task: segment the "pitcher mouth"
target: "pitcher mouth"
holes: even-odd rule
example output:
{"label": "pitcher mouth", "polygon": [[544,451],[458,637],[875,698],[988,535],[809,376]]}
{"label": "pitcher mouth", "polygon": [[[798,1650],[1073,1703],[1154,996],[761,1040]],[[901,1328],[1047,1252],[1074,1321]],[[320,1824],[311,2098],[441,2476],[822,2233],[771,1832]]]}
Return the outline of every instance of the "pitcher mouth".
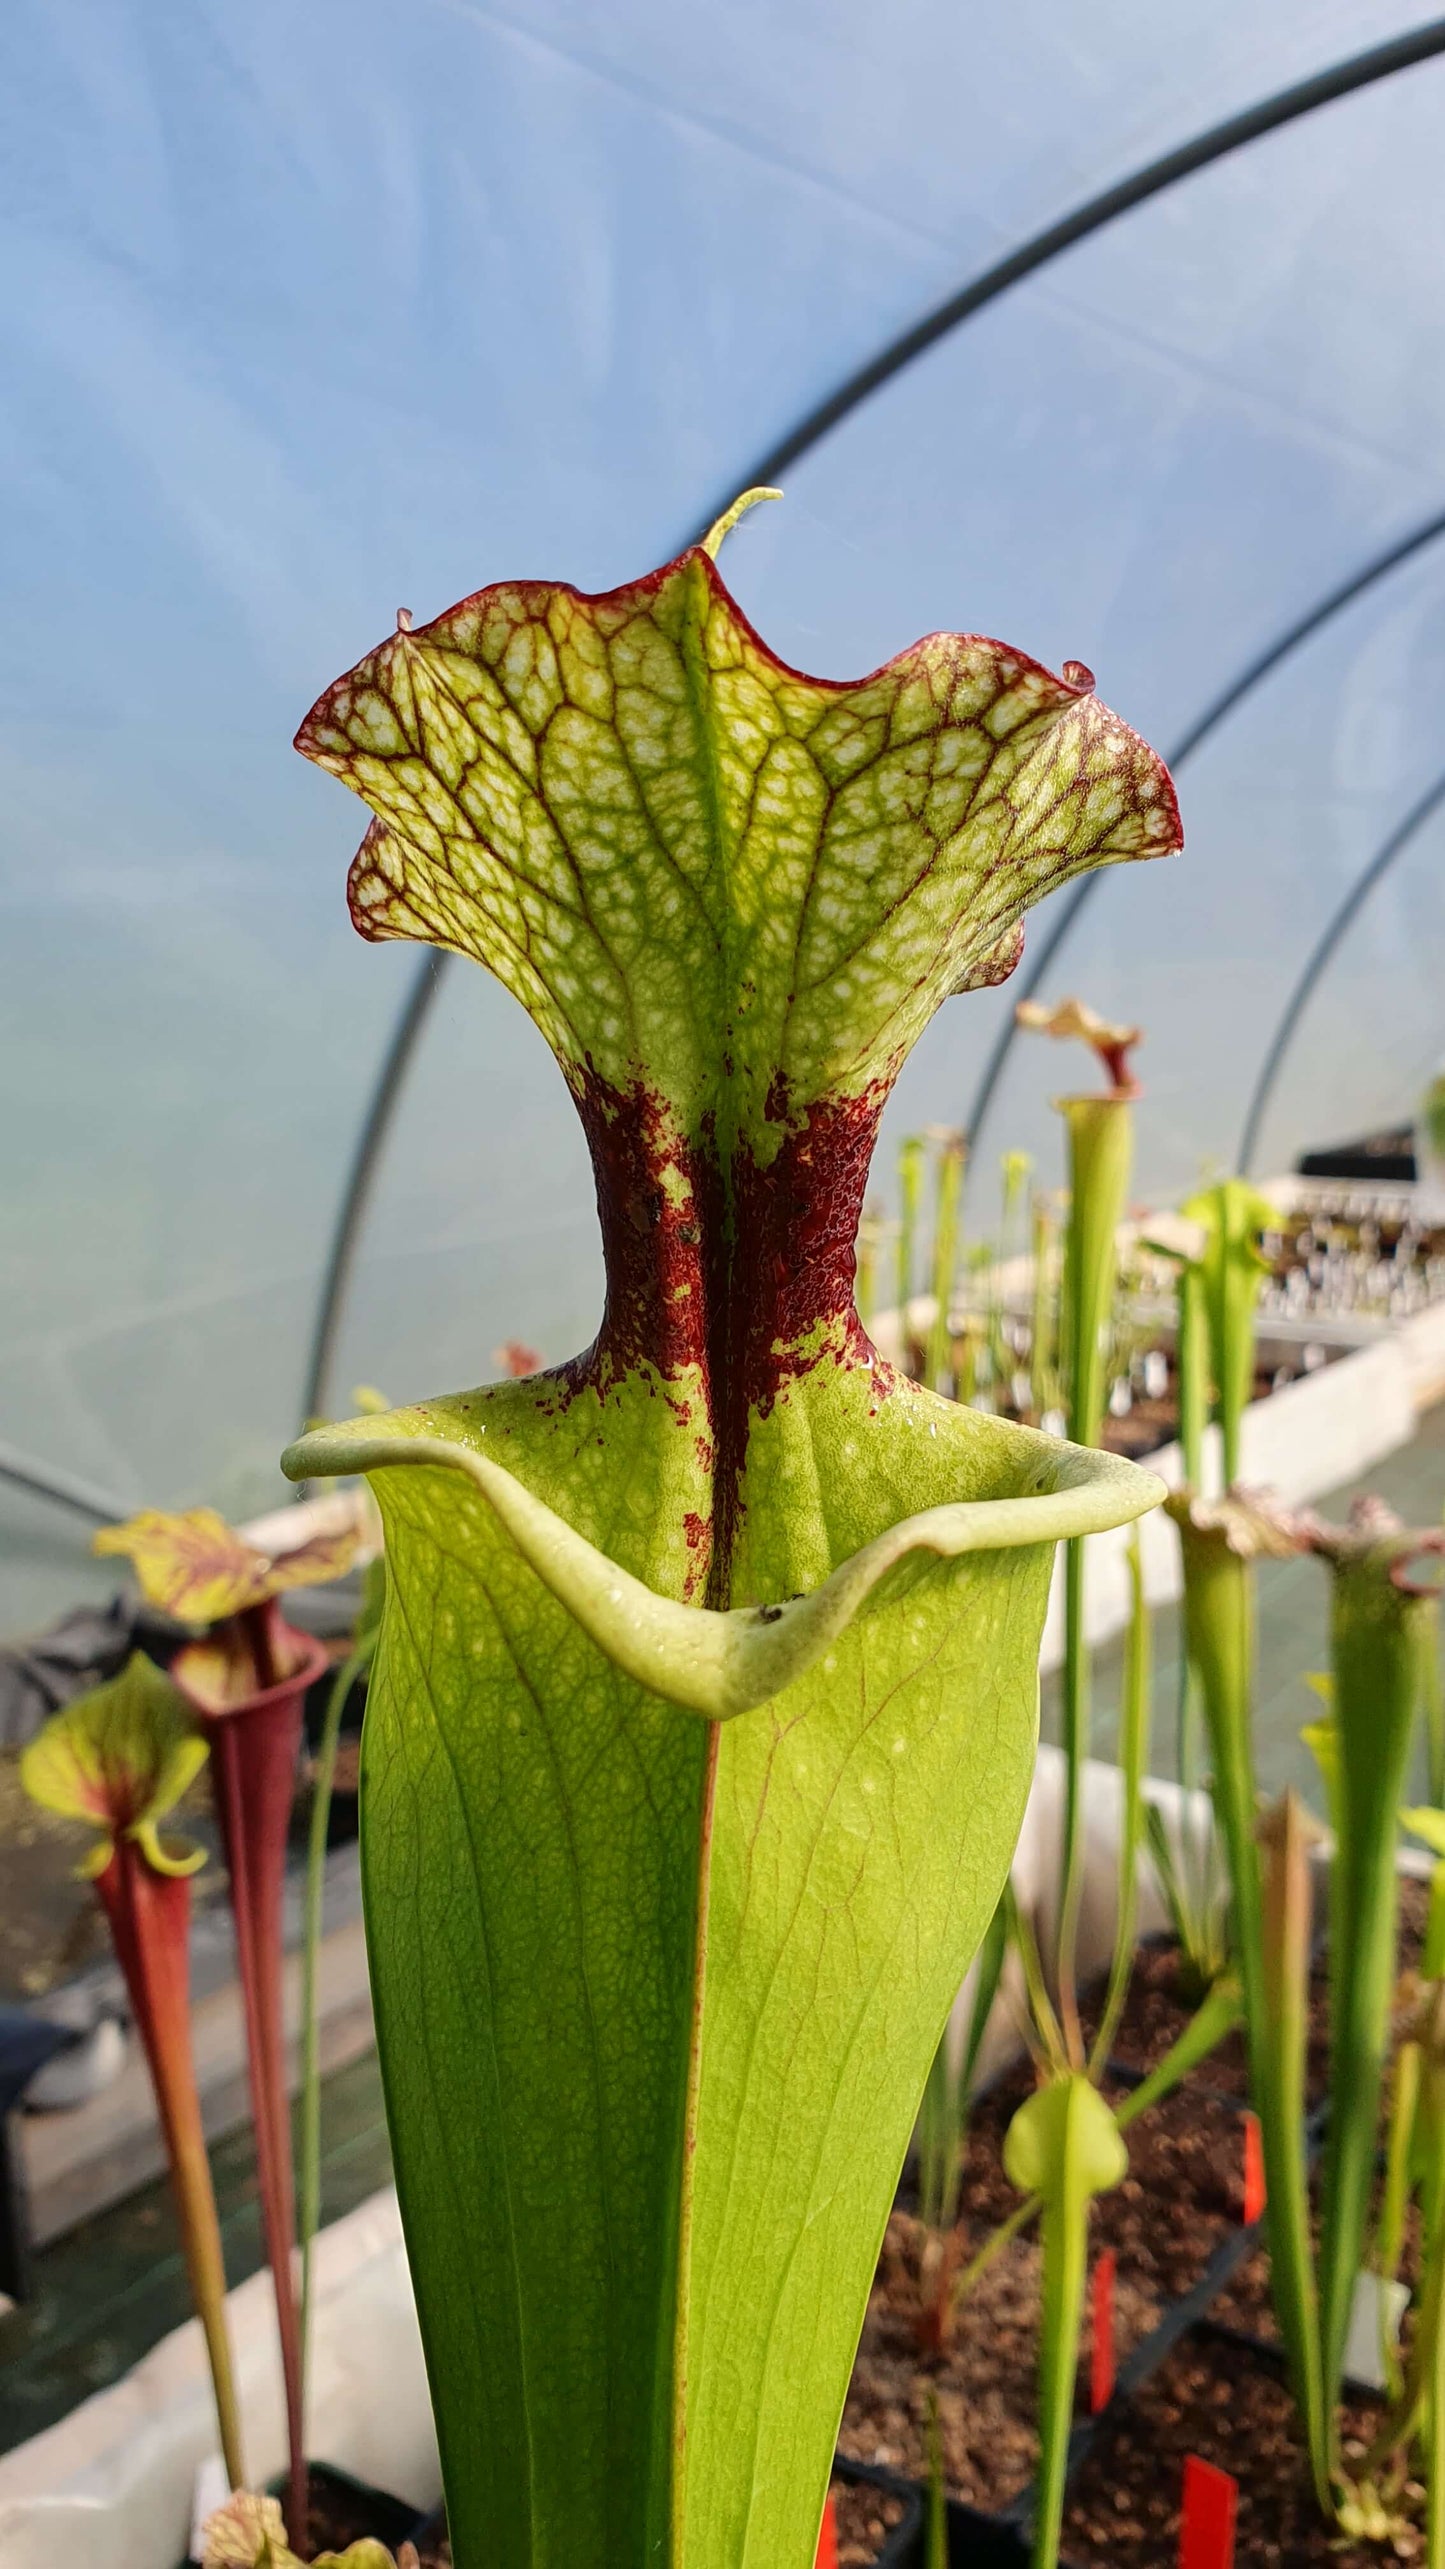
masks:
{"label": "pitcher mouth", "polygon": [[1034,1488],[1021,1495],[945,1503],[904,1519],[856,1552],[815,1589],[798,1598],[724,1609],[665,1598],[608,1557],[499,1464],[462,1443],[400,1427],[385,1436],[369,1420],[365,1434],[342,1428],[316,1431],[286,1449],[281,1467],[293,1480],[421,1467],[464,1474],[544,1585],[617,1669],[653,1694],[712,1721],[728,1720],[767,1701],[805,1673],[854,1618],[889,1571],[915,1553],[946,1559],[1047,1543],[1112,1529],[1144,1514],[1164,1499],[1166,1486],[1156,1475],[1105,1451],[1062,1444],[1028,1428],[1010,1431],[1033,1454]]}

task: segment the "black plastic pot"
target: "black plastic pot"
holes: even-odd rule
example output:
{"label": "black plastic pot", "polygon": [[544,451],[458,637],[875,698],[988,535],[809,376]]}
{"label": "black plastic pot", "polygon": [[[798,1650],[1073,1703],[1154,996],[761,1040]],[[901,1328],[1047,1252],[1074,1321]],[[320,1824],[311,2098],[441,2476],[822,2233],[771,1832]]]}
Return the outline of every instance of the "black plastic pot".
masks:
{"label": "black plastic pot", "polygon": [[[361,2538],[377,2539],[393,2551],[414,2533],[416,2518],[414,2505],[385,2490],[370,2485],[336,2466],[314,2461],[307,2465],[311,2489],[323,2488],[334,2493],[346,2525],[339,2547]],[[268,2483],[268,2494],[283,2499],[287,2482],[283,2475]],[[187,2560],[182,2569],[196,2569],[193,2561]]]}
{"label": "black plastic pot", "polygon": [[887,2539],[876,2560],[875,2569],[920,2569],[924,2558],[924,2506],[922,2493],[914,2486],[881,2469],[854,2462],[840,2455],[835,2457],[834,2478],[857,2485],[872,2485],[899,2497],[904,2506],[904,2515]]}
{"label": "black plastic pot", "polygon": [[[1207,2311],[1262,2238],[1261,2222],[1238,2228],[1219,2243],[1191,2290],[1165,2307],[1154,2329],[1141,2341],[1121,2368],[1111,2403],[1098,2417],[1080,2420],[1071,2434],[1067,2476],[1071,2484],[1083,2460],[1139,2388],[1162,2366],[1179,2342],[1206,2321]],[[1032,2481],[1003,2509],[991,2515],[953,2498],[946,2503],[949,2569],[1027,2569],[1035,2488]],[[920,2546],[912,2557],[921,2565],[924,2554]],[[920,2507],[926,2493],[919,2488]]]}

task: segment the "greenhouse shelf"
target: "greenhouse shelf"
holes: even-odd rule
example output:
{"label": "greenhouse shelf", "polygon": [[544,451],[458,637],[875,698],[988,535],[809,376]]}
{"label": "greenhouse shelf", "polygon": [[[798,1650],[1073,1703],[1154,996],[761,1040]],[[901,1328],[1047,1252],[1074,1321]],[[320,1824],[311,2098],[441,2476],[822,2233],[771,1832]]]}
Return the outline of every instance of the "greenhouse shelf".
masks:
{"label": "greenhouse shelf", "polygon": [[[1242,1480],[1271,1487],[1289,1505],[1303,1505],[1366,1473],[1412,1438],[1420,1413],[1445,1394],[1445,1300],[1444,1296],[1397,1320],[1372,1312],[1260,1316],[1259,1353],[1264,1367],[1282,1366],[1309,1348],[1313,1368],[1248,1406],[1242,1423]],[[1089,1537],[1086,1547],[1086,1633],[1090,1644],[1102,1644],[1123,1630],[1130,1612],[1129,1531]],[[1394,1215],[1418,1201],[1418,1190],[1395,1183],[1377,1186],[1283,1176],[1264,1181],[1261,1190],[1285,1212],[1322,1210],[1343,1196],[1358,1211]],[[1169,1604],[1181,1594],[1178,1541],[1170,1522],[1158,1512],[1140,1525],[1147,1602]],[[1033,1286],[1033,1258],[1017,1257],[977,1282],[977,1290],[995,1290],[1009,1310],[1027,1309]],[[1041,1656],[1043,1673],[1057,1669],[1063,1656],[1063,1554],[1057,1561]],[[1175,1488],[1184,1478],[1181,1447],[1173,1441],[1133,1455]],[[896,1308],[876,1315],[869,1328],[889,1362],[901,1361],[903,1332]],[[1120,1228],[1121,1251],[1158,1235],[1179,1217],[1164,1214],[1134,1219]],[[918,1296],[907,1307],[908,1336],[925,1344],[937,1308],[932,1296]],[[1217,1488],[1220,1476],[1218,1431],[1209,1430],[1205,1446],[1206,1481]]]}

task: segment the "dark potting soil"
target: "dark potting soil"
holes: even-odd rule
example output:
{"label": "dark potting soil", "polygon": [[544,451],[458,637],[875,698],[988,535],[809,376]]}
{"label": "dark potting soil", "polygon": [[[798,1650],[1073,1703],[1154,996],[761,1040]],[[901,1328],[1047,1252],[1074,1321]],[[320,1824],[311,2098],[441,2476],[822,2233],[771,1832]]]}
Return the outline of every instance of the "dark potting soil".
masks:
{"label": "dark potting soil", "polygon": [[305,2557],[309,2560],[328,2551],[342,2552],[351,2544],[368,2537],[394,2547],[400,2540],[411,2514],[400,2501],[351,2481],[345,2474],[329,2472],[324,2465],[309,2472]]}
{"label": "dark potting soil", "polygon": [[903,2500],[892,2494],[865,2484],[839,2480],[831,2484],[835,2510],[839,2569],[869,2569],[879,2556],[891,2532],[900,2524],[905,2511]]}
{"label": "dark potting soil", "polygon": [[[1280,2334],[1272,2300],[1269,2257],[1261,2245],[1239,2266],[1209,2310],[1210,2320],[1271,2345],[1278,2343]],[[1398,2276],[1413,2294],[1419,2279],[1421,2239],[1418,2205],[1412,2204],[1407,2215]],[[1312,2187],[1312,2224],[1316,2256],[1318,2252],[1318,2201],[1320,2169],[1317,2162]],[[1380,2198],[1377,2186],[1367,2239],[1374,2237],[1373,2225],[1379,2214]],[[1404,2324],[1407,2335],[1411,2323],[1408,2317]]]}
{"label": "dark potting soil", "polygon": [[[1037,2463],[1036,2409],[1040,2260],[1036,2241],[1018,2238],[1002,2251],[965,2303],[947,2351],[941,2358],[920,2352],[917,2333],[917,2261],[923,2239],[922,2226],[908,2214],[894,2213],[889,2226],[838,2437],[841,2452],[918,2481],[929,2476],[929,2407],[935,2400],[944,2480],[952,2492],[992,2511],[1006,2504],[1032,2476]],[[1132,2341],[1147,2332],[1157,2316],[1156,2306],[1120,2285],[1120,2318]]]}
{"label": "dark potting soil", "polygon": [[[1424,2556],[1417,2518],[1423,2493],[1411,2483],[1401,2495],[1401,2521],[1392,2546],[1345,2539],[1316,2510],[1294,2404],[1275,2364],[1203,2331],[1186,2339],[1099,2436],[1072,2485],[1065,2513],[1062,2551],[1074,2563],[1106,2562],[1109,2569],[1165,2569],[1177,2559],[1184,2461],[1192,2452],[1231,2474],[1239,2484],[1236,2559],[1250,2569],[1379,2569],[1387,2559]],[[1364,2405],[1346,2405],[1342,2419],[1347,2459],[1371,2432],[1371,2412]]]}
{"label": "dark potting soil", "polygon": [[851,2457],[920,2481],[929,2473],[929,2408],[936,2399],[942,2465],[948,2487],[984,2506],[1000,2506],[1029,2479],[1037,2463],[1037,2443],[1033,2420],[1039,2296],[1039,2251],[1032,2240],[1012,2241],[979,2282],[941,2359],[921,2353],[918,2340],[918,2260],[925,2237],[921,2223],[897,2211],[889,2223],[841,2424],[838,2446]]}
{"label": "dark potting soil", "polygon": [[[936,2398],[945,2479],[952,2493],[992,2512],[1016,2496],[1035,2469],[1040,2253],[1035,2239],[1023,2236],[1010,2243],[985,2271],[958,2310],[944,2353],[928,2346],[920,2279],[926,2243],[910,2181],[889,2224],[844,2415],[839,2450],[912,2479],[927,2478],[929,2402]],[[1237,2229],[1243,2217],[1243,2125],[1235,2107],[1205,2084],[1213,2063],[1130,2127],[1128,2176],[1093,2205],[1089,2254],[1112,2248],[1117,2259],[1115,2355],[1119,2366],[1157,2323],[1166,2305],[1197,2285],[1211,2256]],[[953,2273],[961,2271],[1020,2200],[1002,2170],[1003,2136],[1034,2078],[1020,2063],[979,2100],[971,2120],[961,2185],[959,2224],[947,2250]],[[1175,2014],[1172,1951],[1146,1949],[1123,2031],[1141,2067],[1158,2057],[1191,2012],[1181,2001]],[[1115,2103],[1128,2091],[1109,2081],[1104,2092]],[[1087,2384],[1087,2347],[1081,2351],[1080,2397]]]}
{"label": "dark potting soil", "polygon": [[[1182,1985],[1178,1948],[1171,1941],[1157,1940],[1140,1947],[1111,2057],[1123,2067],[1140,2073],[1151,2070],[1183,2031],[1196,2009]],[[1413,1876],[1402,1876],[1399,1887],[1398,1957],[1400,1978],[1395,2007],[1396,2027],[1414,1999],[1411,1978],[1420,1960],[1429,1902],[1429,1883]],[[1311,1975],[1307,2091],[1312,2102],[1323,2098],[1328,2087],[1329,2029],[1327,1962],[1322,1950]],[[1240,2029],[1215,2050],[1186,2083],[1190,2089],[1248,2101],[1249,2083],[1244,2037]],[[1086,2040],[1092,2036],[1104,2004],[1105,1982],[1101,1979],[1082,1995],[1080,2009]]]}
{"label": "dark potting soil", "polygon": [[[1172,1942],[1156,1941],[1139,1948],[1126,2004],[1110,2054],[1121,2067],[1142,2074],[1154,2069],[1196,2013],[1197,2002],[1184,1986],[1179,1951]],[[1191,2094],[1202,2090],[1243,2103],[1248,2100],[1249,2082],[1243,2032],[1237,2031],[1211,2053],[1185,2084]],[[1322,1961],[1313,1974],[1307,2078],[1311,2098],[1323,2094],[1328,2068],[1327,1991]],[[1101,1979],[1081,1998],[1081,2014],[1086,2040],[1091,2039],[1104,2004],[1105,1984]]]}
{"label": "dark potting soil", "polygon": [[[834,2480],[831,2487],[837,2531],[839,2569],[872,2569],[893,2529],[902,2521],[905,2511],[903,2499],[864,2483]],[[437,2540],[423,2543],[417,2554],[418,2569],[450,2569],[451,2549],[444,2533]]]}
{"label": "dark potting soil", "polygon": [[[839,2450],[914,2480],[927,2478],[930,2404],[936,2400],[944,2477],[951,2492],[991,2512],[1007,2504],[1033,2474],[1038,2452],[1036,2431],[1040,2256],[1036,2238],[1018,2237],[985,2270],[961,2306],[942,2354],[920,2341],[920,2281],[928,2235],[914,2214],[900,2209],[890,2219],[844,2414]],[[1090,2254],[1112,2247],[1117,2257],[1115,2354],[1120,2365],[1157,2323],[1165,2303],[1193,2286],[1214,2250],[1241,2218],[1243,2168],[1239,2117],[1216,2099],[1179,2094],[1145,2116],[1130,2134],[1131,2172],[1094,2206]],[[1007,2079],[981,2103],[970,2134],[962,2190],[962,2215],[950,2252],[956,2273],[1019,2201],[1000,2166],[1003,2132],[1031,2083],[1026,2072]],[[1087,2348],[1081,2350],[1080,2397],[1087,2386]]]}

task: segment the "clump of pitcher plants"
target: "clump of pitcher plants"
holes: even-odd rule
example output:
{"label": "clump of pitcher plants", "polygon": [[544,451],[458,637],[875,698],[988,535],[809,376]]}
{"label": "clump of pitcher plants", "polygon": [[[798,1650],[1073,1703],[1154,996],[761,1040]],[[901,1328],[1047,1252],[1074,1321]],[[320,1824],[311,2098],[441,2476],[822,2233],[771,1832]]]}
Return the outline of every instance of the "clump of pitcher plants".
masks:
{"label": "clump of pitcher plants", "polygon": [[210,1748],[212,1791],[226,1862],[246,2027],[248,2072],[264,2233],[276,2300],[289,2446],[287,2518],[297,2536],[305,2520],[302,2330],[293,2269],[296,2245],[295,2197],[283,2013],[283,1902],[286,1850],[307,1691],[329,1668],[326,1647],[285,1621],[278,1601],[286,1591],[338,1577],[354,1559],[359,1535],[354,1522],[274,1556],[263,1553],[205,1508],[175,1516],[150,1509],[96,1537],[96,1551],[129,1557],[148,1603],[200,1631],[171,1661],[171,1677]]}

